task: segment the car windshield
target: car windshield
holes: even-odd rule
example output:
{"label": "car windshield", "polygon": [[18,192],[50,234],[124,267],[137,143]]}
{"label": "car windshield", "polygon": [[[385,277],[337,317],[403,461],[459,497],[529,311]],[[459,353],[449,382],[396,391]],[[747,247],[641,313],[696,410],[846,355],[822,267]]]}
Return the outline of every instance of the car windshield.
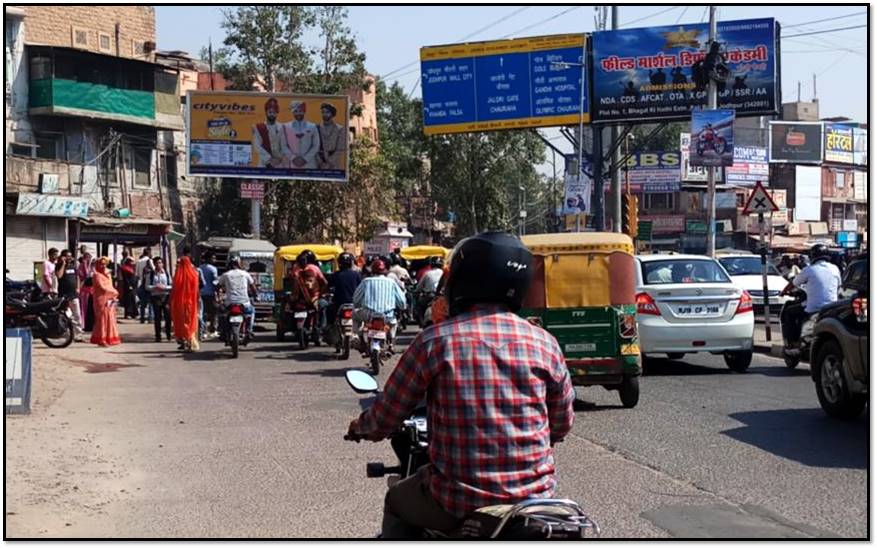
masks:
{"label": "car windshield", "polygon": [[670,260],[650,261],[642,261],[642,274],[646,284],[652,285],[665,284],[696,283],[729,283],[730,279],[714,260],[706,259],[674,259]]}
{"label": "car windshield", "polygon": [[[731,276],[752,275],[761,275],[761,259],[758,257],[723,257],[718,260]],[[768,275],[781,275],[773,264],[768,263]]]}

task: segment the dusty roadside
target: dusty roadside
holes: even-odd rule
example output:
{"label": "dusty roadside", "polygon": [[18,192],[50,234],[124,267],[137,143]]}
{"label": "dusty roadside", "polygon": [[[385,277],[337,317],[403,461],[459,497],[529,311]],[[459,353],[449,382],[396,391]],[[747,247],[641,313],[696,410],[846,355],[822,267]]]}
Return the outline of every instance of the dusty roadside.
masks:
{"label": "dusty roadside", "polygon": [[[89,405],[89,401],[100,396],[93,380],[96,374],[112,374],[116,369],[133,365],[121,353],[112,353],[88,343],[76,343],[65,349],[49,349],[40,342],[34,344],[31,413],[27,415],[5,415],[5,534],[8,539],[48,537],[114,536],[114,524],[106,518],[105,506],[130,498],[137,488],[134,484],[136,466],[129,455],[100,434],[94,426],[98,407]],[[133,342],[143,337],[139,332],[148,327],[128,322],[119,325],[124,339]]]}

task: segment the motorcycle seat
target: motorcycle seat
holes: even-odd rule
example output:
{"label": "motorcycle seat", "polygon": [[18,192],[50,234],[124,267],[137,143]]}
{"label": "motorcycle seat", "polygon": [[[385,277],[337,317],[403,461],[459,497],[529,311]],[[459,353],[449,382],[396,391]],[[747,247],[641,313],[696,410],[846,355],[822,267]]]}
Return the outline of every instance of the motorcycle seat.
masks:
{"label": "motorcycle seat", "polygon": [[[580,515],[575,509],[564,506],[536,504],[523,509],[509,519],[496,539],[517,540],[573,539],[583,539]],[[450,535],[455,538],[491,538],[502,521],[513,509],[515,505],[495,505],[478,509],[465,517],[461,526]]]}
{"label": "motorcycle seat", "polygon": [[38,313],[56,309],[62,301],[57,299],[32,302],[28,302],[12,298],[8,298],[6,303],[21,309],[25,312],[30,313]]}

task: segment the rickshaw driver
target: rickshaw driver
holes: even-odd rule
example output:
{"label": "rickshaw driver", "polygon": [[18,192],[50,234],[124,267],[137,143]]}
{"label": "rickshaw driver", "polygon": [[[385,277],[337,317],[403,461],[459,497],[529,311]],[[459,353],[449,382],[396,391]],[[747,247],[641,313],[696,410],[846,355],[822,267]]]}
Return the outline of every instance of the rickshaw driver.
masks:
{"label": "rickshaw driver", "polygon": [[[390,488],[385,498],[382,538],[417,538],[422,528],[448,531],[456,527],[465,515],[484,506],[516,503],[528,498],[553,496],[556,484],[553,446],[572,430],[574,392],[562,350],[554,337],[514,313],[520,309],[533,276],[533,255],[518,239],[506,233],[488,232],[461,241],[451,256],[447,290],[451,318],[420,333],[402,357],[374,404],[349,425],[349,437],[379,441],[391,435],[423,400],[427,400],[430,427],[429,464]],[[484,410],[472,416],[472,409]]]}

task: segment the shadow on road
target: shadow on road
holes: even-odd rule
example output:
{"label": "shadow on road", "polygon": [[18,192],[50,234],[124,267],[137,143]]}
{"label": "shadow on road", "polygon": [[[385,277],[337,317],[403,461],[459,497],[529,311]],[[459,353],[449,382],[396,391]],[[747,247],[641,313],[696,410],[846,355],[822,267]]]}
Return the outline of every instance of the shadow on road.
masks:
{"label": "shadow on road", "polygon": [[808,466],[831,468],[865,469],[868,465],[868,440],[869,422],[866,415],[854,421],[846,422],[829,418],[818,408],[805,409],[793,409],[732,413],[729,417],[741,422],[746,426],[721,432],[734,439],[746,443],[779,456]]}
{"label": "shadow on road", "polygon": [[656,358],[644,367],[644,376],[683,376],[706,375],[727,375],[734,374],[732,371],[724,367],[710,367],[690,364],[683,361]]}
{"label": "shadow on road", "polygon": [[786,367],[750,367],[747,372],[750,374],[758,374],[771,377],[809,377],[810,373],[809,369],[801,369],[800,367],[795,369],[790,369]]}
{"label": "shadow on road", "polygon": [[276,353],[263,356],[256,356],[255,359],[262,360],[291,360],[299,362],[320,362],[335,363],[339,361],[333,349],[321,352],[319,351],[314,352],[300,351],[293,351],[285,353]]}
{"label": "shadow on road", "polygon": [[316,376],[328,378],[337,378],[345,376],[346,370],[342,369],[323,369],[319,370],[295,371],[286,371],[282,372],[283,375],[308,376]]}

